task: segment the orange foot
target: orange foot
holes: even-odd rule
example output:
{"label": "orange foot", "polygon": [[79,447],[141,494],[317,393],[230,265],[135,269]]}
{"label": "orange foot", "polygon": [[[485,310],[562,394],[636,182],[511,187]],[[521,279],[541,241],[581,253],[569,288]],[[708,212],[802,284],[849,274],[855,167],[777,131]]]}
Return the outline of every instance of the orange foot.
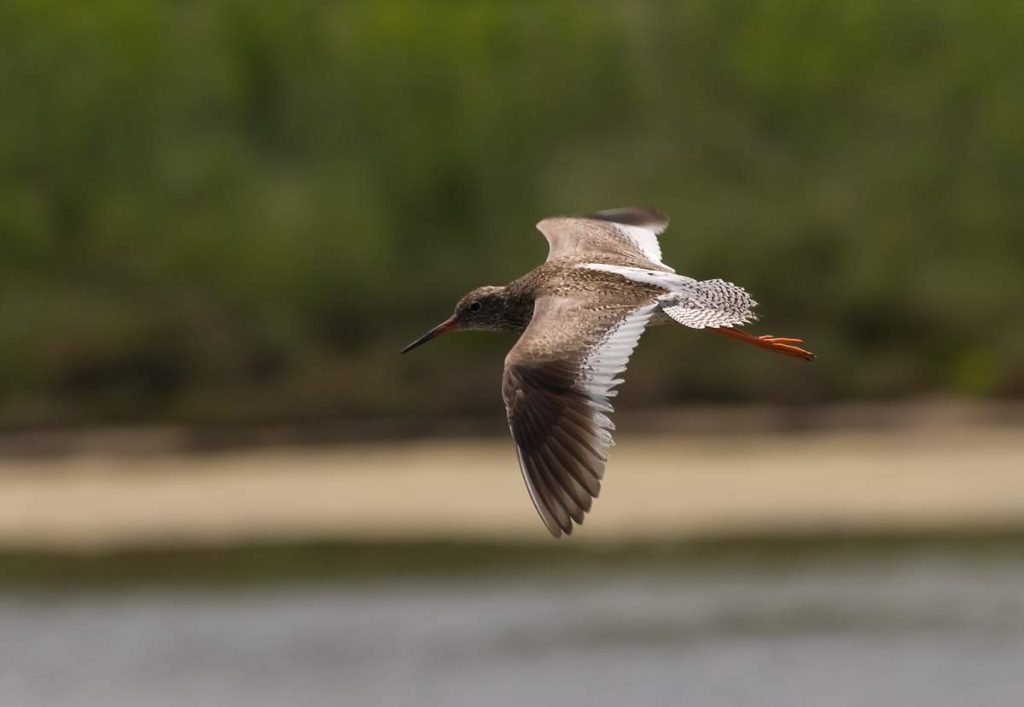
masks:
{"label": "orange foot", "polygon": [[753,335],[734,327],[720,327],[710,329],[716,333],[731,337],[752,345],[758,346],[781,354],[810,361],[815,359],[815,354],[798,347],[797,344],[802,344],[803,340],[796,338],[775,337],[770,335]]}

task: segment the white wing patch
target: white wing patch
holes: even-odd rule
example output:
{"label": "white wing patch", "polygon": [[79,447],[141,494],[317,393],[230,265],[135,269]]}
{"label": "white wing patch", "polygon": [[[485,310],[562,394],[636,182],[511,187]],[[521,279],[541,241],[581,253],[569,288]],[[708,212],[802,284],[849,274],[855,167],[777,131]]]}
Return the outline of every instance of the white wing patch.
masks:
{"label": "white wing patch", "polygon": [[625,266],[597,263],[587,263],[577,266],[583,268],[615,274],[635,282],[651,285],[662,288],[669,292],[685,292],[692,293],[697,282],[693,279],[670,272],[629,266]]}
{"label": "white wing patch", "polygon": [[612,225],[630,241],[634,244],[637,249],[651,262],[662,265],[673,272],[675,271],[663,263],[661,249],[656,232],[643,227],[616,223]]}
{"label": "white wing patch", "polygon": [[580,385],[587,393],[598,437],[603,447],[602,452],[615,444],[610,433],[616,428],[608,416],[614,410],[609,400],[617,394],[616,387],[624,381],[617,376],[623,373],[634,350],[651,317],[660,306],[656,302],[636,309],[608,331],[592,349],[583,362],[581,369],[582,375]]}

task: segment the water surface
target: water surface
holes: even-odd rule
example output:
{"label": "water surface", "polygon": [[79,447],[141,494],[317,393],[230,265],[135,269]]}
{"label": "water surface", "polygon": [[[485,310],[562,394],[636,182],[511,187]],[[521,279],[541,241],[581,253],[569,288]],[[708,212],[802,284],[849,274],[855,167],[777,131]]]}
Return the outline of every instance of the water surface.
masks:
{"label": "water surface", "polygon": [[1024,705],[1024,561],[1012,550],[973,556],[963,551],[913,551],[831,558],[827,552],[778,566],[741,562],[678,567],[613,564],[568,571],[523,567],[514,572],[328,580],[297,585],[170,588],[148,587],[69,590],[23,590],[0,597],[0,705],[34,707],[350,705],[677,705],[724,706],[981,705]]}

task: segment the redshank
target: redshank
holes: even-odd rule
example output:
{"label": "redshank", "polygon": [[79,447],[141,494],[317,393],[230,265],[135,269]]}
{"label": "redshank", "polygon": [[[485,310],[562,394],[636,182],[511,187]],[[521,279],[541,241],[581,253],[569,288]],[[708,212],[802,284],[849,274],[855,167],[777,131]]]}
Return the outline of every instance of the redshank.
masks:
{"label": "redshank", "polygon": [[645,327],[673,320],[689,328],[706,329],[767,350],[810,361],[815,355],[799,347],[803,340],[748,333],[736,327],[757,319],[752,311],[757,304],[743,288],[720,279],[698,280],[680,275],[663,263],[657,236],[668,226],[668,219],[656,210],[622,208],[583,216],[551,217],[536,224],[549,243],[548,260],[528,274],[504,286],[486,286],[472,290],[459,301],[452,316],[404,348],[402,354],[446,332],[460,330],[508,331],[522,334],[505,359],[502,393],[519,463],[529,495],[546,528],[557,538],[572,532],[574,524],[581,524],[600,490],[609,448],[613,445],[610,400]]}

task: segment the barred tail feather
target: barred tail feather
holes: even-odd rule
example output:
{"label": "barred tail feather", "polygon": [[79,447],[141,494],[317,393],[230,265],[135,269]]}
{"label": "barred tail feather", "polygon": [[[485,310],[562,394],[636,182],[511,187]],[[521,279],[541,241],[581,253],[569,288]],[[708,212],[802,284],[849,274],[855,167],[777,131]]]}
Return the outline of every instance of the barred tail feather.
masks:
{"label": "barred tail feather", "polygon": [[693,328],[736,326],[756,320],[756,315],[751,311],[758,304],[742,287],[720,279],[712,279],[695,283],[692,291],[683,293],[670,293],[659,298],[664,313],[682,325]]}

